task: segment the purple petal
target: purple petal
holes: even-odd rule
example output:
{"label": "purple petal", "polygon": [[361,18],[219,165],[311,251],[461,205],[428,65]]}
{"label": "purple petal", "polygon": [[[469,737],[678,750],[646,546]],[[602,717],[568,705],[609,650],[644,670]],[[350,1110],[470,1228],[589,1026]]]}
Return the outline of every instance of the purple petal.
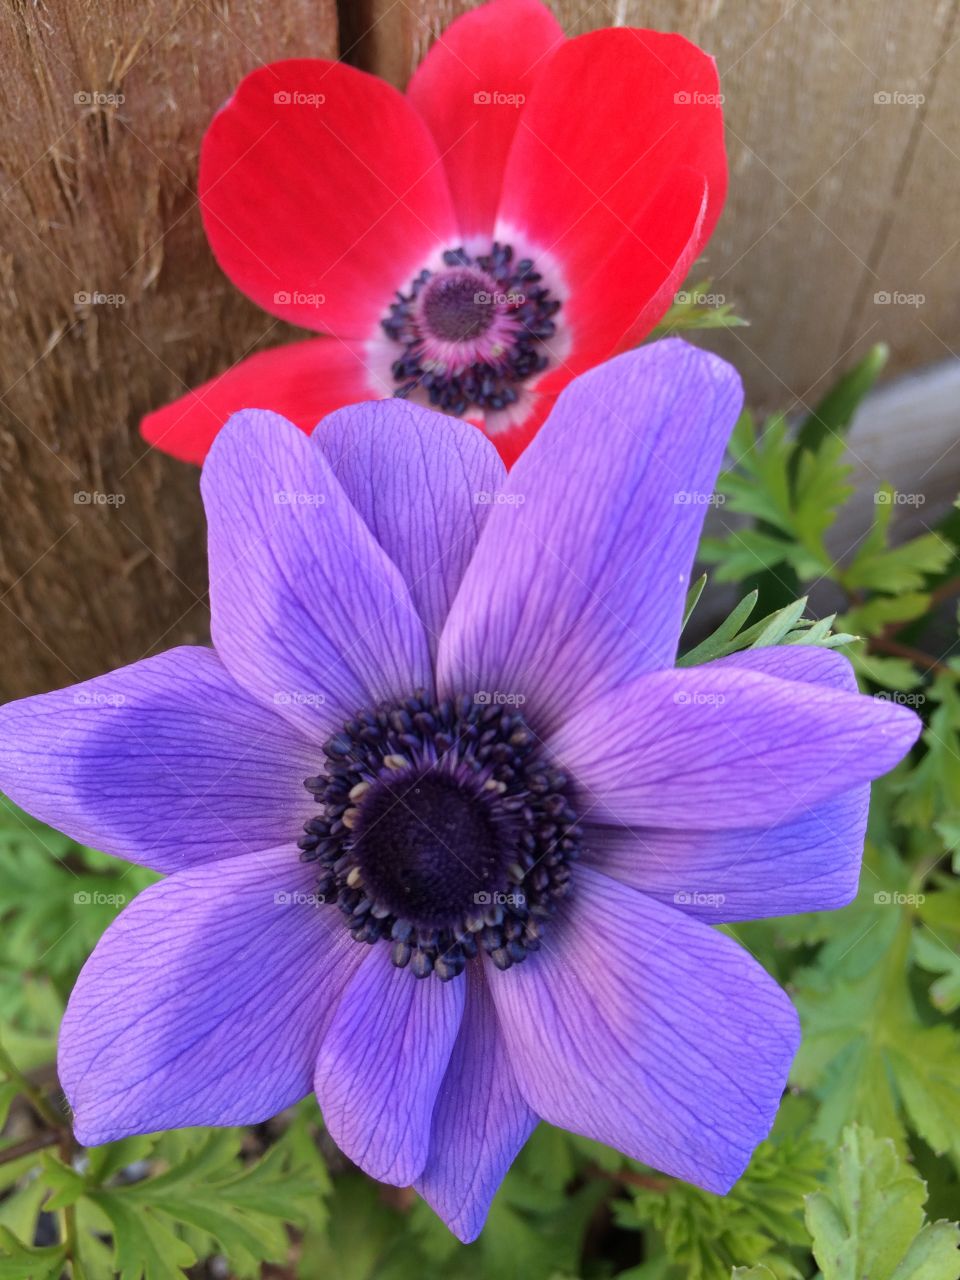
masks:
{"label": "purple petal", "polygon": [[353,715],[358,708],[404,697],[417,687],[432,688],[429,651],[422,625],[399,570],[384,553],[334,477],[319,445],[277,415],[251,409],[235,415],[218,435],[203,470],[202,487],[209,528],[210,591],[213,641],[227,668],[245,689],[276,709],[314,740],[322,740],[334,725]]}
{"label": "purple petal", "polygon": [[70,999],[61,1029],[58,1061],[61,1082],[75,1114],[75,1133],[83,1145],[95,1145],[134,1134],[195,1125],[253,1124],[266,1119],[311,1092],[313,1066],[334,1001],[362,957],[362,948],[350,938],[335,910],[311,902],[316,869],[299,862],[296,849],[285,847],[180,872],[144,891],[108,929],[82,971]]}
{"label": "purple petal", "polygon": [[428,1155],[432,1112],[462,1020],[466,983],[461,977],[445,983],[433,978],[418,980],[407,970],[393,967],[388,946],[375,944],[345,991],[321,1048],[314,1085],[326,1125],[335,1142],[355,1164],[379,1181],[401,1186],[411,1185],[423,1170]]}
{"label": "purple petal", "polygon": [[504,973],[491,972],[491,990],[520,1087],[533,1109],[549,1122],[610,1145],[634,1158],[713,1192],[726,1193],[745,1168],[755,1147],[769,1133],[799,1040],[798,1018],[785,994],[747,952],[726,936],[583,866],[578,870],[574,896],[541,952]]}
{"label": "purple petal", "polygon": [[856,896],[869,803],[869,787],[859,787],[814,807],[804,816],[786,824],[739,830],[632,829],[610,826],[589,828],[583,862],[633,888],[707,922],[718,923],[840,908]]}
{"label": "purple petal", "polygon": [[708,665],[713,669],[733,668],[753,671],[783,679],[803,682],[853,693],[858,691],[856,676],[850,661],[841,653],[813,645],[799,645],[795,644],[748,649],[716,660]]}
{"label": "purple petal", "polygon": [[464,1244],[479,1236],[495,1192],[538,1121],[520,1094],[487,985],[472,965],[468,970],[468,989],[463,1021],[434,1110],[429,1158],[415,1188]]}
{"label": "purple petal", "polygon": [[441,638],[437,681],[444,693],[484,690],[523,695],[541,733],[547,733],[600,695],[643,673],[673,665],[688,579],[708,497],[742,399],[735,371],[717,357],[672,339],[627,353],[581,376],[562,393],[546,424],[514,467],[487,522]]}
{"label": "purple petal", "polygon": [[166,872],[295,840],[315,805],[301,783],[318,769],[317,752],[279,716],[263,707],[238,686],[212,650],[182,647],[69,688],[9,704],[0,711],[0,786],[19,806],[83,843]]}
{"label": "purple petal", "polygon": [[[685,829],[596,827],[590,831],[585,856],[600,870],[630,886],[711,923],[838,908],[850,902],[857,891],[870,794],[867,784],[822,803],[788,824],[728,831]],[[713,666],[751,670],[855,693],[858,686],[849,660],[836,652],[812,646],[789,646],[748,650],[717,661]]]}
{"label": "purple petal", "polygon": [[315,434],[335,475],[379,543],[401,573],[425,626],[433,654],[443,625],[490,507],[483,499],[502,488],[505,469],[490,441],[474,426],[412,404],[394,399],[368,402],[339,410],[323,420]]}
{"label": "purple petal", "polygon": [[795,680],[783,680],[716,662],[704,666],[652,674],[597,701],[591,708],[570,719],[548,744],[553,755],[571,772],[587,796],[583,817],[594,823],[718,830],[773,825],[805,816],[817,803],[883,775],[904,756],[918,735],[921,723],[909,708]]}

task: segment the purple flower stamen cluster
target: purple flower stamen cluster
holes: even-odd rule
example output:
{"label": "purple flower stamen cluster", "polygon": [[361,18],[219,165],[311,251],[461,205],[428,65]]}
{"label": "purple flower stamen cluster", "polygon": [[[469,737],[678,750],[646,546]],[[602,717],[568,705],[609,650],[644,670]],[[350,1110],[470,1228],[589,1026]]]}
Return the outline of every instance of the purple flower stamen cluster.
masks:
{"label": "purple flower stamen cluster", "polygon": [[309,819],[299,843],[303,859],[319,863],[319,898],[340,908],[353,939],[366,943],[390,941],[392,963],[421,979],[432,975],[449,982],[483,951],[503,971],[539,949],[542,923],[551,916],[570,885],[570,864],[576,858],[582,833],[568,797],[569,779],[544,758],[537,739],[514,709],[480,702],[468,695],[434,704],[420,692],[394,707],[359,713],[325,744],[325,771],[304,783],[323,808],[323,815]]}

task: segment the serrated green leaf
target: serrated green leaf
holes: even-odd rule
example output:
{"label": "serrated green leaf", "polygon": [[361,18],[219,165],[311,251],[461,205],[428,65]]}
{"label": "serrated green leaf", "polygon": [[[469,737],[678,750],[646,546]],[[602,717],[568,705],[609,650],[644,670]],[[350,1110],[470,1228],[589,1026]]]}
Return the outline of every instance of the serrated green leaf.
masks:
{"label": "serrated green leaf", "polygon": [[0,1226],[0,1280],[54,1280],[61,1275],[65,1260],[65,1250],[60,1245],[37,1248],[26,1246],[4,1227]]}
{"label": "serrated green leaf", "polygon": [[925,1228],[923,1208],[927,1191],[921,1178],[898,1154],[893,1142],[860,1125],[845,1128],[835,1171],[827,1190],[813,1193],[806,1198],[806,1219],[813,1241],[814,1253],[825,1280],[905,1280],[909,1277],[927,1280],[957,1280],[960,1236],[955,1225],[943,1224]]}

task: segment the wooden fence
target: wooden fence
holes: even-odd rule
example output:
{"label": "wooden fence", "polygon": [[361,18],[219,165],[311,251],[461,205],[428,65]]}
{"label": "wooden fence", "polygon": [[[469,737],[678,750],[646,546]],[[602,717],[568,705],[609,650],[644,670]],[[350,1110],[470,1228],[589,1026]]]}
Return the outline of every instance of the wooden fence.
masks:
{"label": "wooden fence", "polygon": [[[220,275],[205,245],[194,196],[198,145],[209,117],[240,77],[260,62],[297,54],[345,57],[402,85],[440,27],[469,5],[441,0],[183,0],[162,4],[131,0],[10,0],[0,17],[0,187],[3,342],[0,346],[0,643],[3,697],[54,686],[207,634],[204,550],[195,472],[160,456],[147,456],[135,429],[141,414],[262,343],[275,344],[283,329],[242,298]],[[731,195],[703,272],[753,325],[713,340],[742,370],[755,403],[790,406],[808,402],[870,343],[883,338],[893,347],[892,369],[900,371],[954,356],[960,336],[960,219],[960,31],[956,0],[751,0],[556,1],[554,7],[571,35],[612,22],[681,31],[716,55],[723,80],[731,169]],[[124,296],[114,309],[84,307],[81,295],[95,291]],[[123,505],[104,509],[77,497],[95,491],[123,494]],[[123,94],[123,111],[100,108],[94,94]]]}

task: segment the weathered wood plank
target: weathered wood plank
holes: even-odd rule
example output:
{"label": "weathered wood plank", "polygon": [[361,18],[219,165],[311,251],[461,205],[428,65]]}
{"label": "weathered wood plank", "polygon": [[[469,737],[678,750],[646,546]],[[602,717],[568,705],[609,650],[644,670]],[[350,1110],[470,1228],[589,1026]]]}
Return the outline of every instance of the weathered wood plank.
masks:
{"label": "weathered wood plank", "polygon": [[[84,677],[206,632],[205,561],[196,471],[145,450],[136,432],[140,415],[264,341],[279,342],[284,329],[246,301],[220,274],[205,244],[194,196],[196,160],[204,126],[241,76],[261,61],[299,53],[336,55],[335,0],[139,3],[128,0],[24,0],[5,7],[0,22],[0,218],[2,222],[0,277],[5,339],[0,347],[0,505],[4,517],[0,555],[0,697],[23,693]],[[83,494],[113,495],[108,503],[76,501]],[[96,304],[83,299],[97,293],[124,297]]]}

